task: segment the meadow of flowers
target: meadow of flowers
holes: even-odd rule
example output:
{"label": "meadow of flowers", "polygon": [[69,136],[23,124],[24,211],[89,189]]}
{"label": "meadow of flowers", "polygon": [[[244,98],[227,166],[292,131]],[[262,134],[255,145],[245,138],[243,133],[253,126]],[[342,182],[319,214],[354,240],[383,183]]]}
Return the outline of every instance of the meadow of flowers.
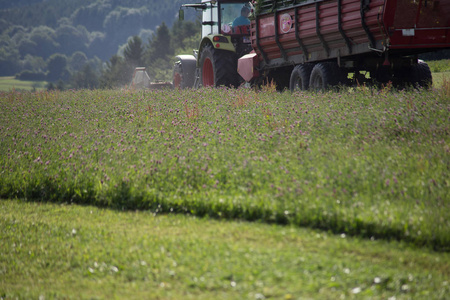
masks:
{"label": "meadow of flowers", "polygon": [[221,218],[235,218],[321,228],[335,233],[357,235],[373,238],[397,239],[446,251],[450,248],[450,170],[449,121],[450,103],[448,91],[440,90],[427,91],[415,90],[394,92],[387,88],[380,90],[365,88],[338,92],[316,93],[279,93],[269,86],[260,91],[219,89],[144,91],[79,91],[20,93],[12,91],[0,94],[0,198],[20,198],[36,201],[50,201],[86,204],[122,209],[148,209],[155,213],[183,213]]}

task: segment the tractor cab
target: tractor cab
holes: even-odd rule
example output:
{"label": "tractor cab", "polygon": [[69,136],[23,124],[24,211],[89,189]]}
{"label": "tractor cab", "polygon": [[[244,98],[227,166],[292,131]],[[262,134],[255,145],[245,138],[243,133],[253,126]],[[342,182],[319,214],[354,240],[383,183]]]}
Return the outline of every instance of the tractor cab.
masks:
{"label": "tractor cab", "polygon": [[208,7],[203,11],[202,34],[203,37],[210,35],[219,35],[216,40],[221,40],[220,36],[221,35],[230,40],[234,47],[237,56],[240,57],[251,51],[250,26],[250,21],[249,16],[253,9],[253,7],[250,1],[228,0],[217,1],[210,1]]}
{"label": "tractor cab", "polygon": [[220,28],[220,33],[226,35],[243,35],[250,36],[250,21],[249,16],[251,12],[252,8],[249,2],[240,3],[232,2],[225,2],[220,4],[219,10],[220,12],[220,16],[219,20]]}
{"label": "tractor cab", "polygon": [[[227,86],[236,87],[241,84],[242,80],[237,71],[237,59],[252,51],[250,36],[250,21],[249,16],[253,9],[253,7],[250,1],[235,0],[202,0],[201,3],[189,4],[183,4],[182,8],[190,7],[202,11],[202,37],[198,49],[194,50],[194,56],[190,55],[178,55],[174,66],[173,77],[174,87],[179,88],[206,86]],[[184,13],[181,8],[179,15],[181,20],[184,18]]]}
{"label": "tractor cab", "polygon": [[[234,0],[220,0],[216,1],[212,0],[202,0],[202,3],[188,4],[181,5],[184,7],[192,7],[199,10],[202,10],[202,37],[220,34],[233,37],[234,38],[239,38],[246,37],[243,42],[250,42],[249,35],[250,37],[250,21],[249,16],[253,9],[253,7],[250,1]],[[183,14],[182,10],[180,10],[180,16],[182,19]]]}

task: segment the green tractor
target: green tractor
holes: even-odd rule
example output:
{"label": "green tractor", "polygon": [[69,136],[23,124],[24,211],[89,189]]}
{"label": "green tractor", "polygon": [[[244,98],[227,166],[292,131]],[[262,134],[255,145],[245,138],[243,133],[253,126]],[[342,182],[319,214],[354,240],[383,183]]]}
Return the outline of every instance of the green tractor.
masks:
{"label": "green tractor", "polygon": [[[189,88],[195,88],[203,86],[219,86],[236,87],[243,81],[237,70],[237,62],[240,57],[248,53],[252,50],[250,37],[250,21],[248,17],[253,8],[250,1],[226,0],[202,0],[202,3],[188,4],[181,5],[183,7],[190,7],[202,11],[202,38],[198,50],[194,50],[194,55],[180,55],[176,56],[173,73],[173,86],[180,89]],[[180,19],[184,19],[184,12],[182,8],[180,11]]]}

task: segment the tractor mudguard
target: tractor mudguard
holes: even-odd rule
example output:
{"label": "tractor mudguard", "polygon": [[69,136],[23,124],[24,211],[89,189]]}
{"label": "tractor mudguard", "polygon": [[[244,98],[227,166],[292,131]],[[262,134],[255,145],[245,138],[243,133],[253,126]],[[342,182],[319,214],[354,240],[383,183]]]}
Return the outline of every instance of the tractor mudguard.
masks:
{"label": "tractor mudguard", "polygon": [[196,60],[195,56],[191,55],[176,55],[176,61],[174,65],[173,74],[173,87],[182,89],[189,88],[193,88],[195,80],[196,72]]}
{"label": "tractor mudguard", "polygon": [[232,42],[231,41],[231,37],[220,34],[214,34],[212,35],[208,35],[203,38],[200,44],[198,52],[199,54],[197,58],[197,66],[201,59],[200,55],[201,55],[203,48],[207,45],[212,45],[214,49],[224,50],[227,51],[236,52],[236,50]]}

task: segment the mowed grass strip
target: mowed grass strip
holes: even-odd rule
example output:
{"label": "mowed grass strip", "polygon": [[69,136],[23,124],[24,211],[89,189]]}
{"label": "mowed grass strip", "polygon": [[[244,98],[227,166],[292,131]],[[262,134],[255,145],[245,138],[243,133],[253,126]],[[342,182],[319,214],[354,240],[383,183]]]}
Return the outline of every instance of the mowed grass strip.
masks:
{"label": "mowed grass strip", "polygon": [[446,251],[450,248],[449,154],[449,89],[393,91],[388,88],[379,90],[364,87],[348,91],[321,93],[277,93],[270,85],[259,92],[249,90],[205,89],[177,91],[78,91],[23,93],[12,92],[0,94],[0,140],[0,197],[88,204],[123,209],[149,209],[155,212],[171,212],[230,219],[234,218],[319,228],[349,235],[408,241],[416,245]]}
{"label": "mowed grass strip", "polygon": [[46,87],[47,82],[43,81],[30,81],[14,79],[16,78],[13,76],[5,76],[1,77],[0,75],[0,91],[4,91],[5,92],[15,90],[25,91],[40,90],[45,90],[45,85]]}
{"label": "mowed grass strip", "polygon": [[27,202],[16,200],[0,200],[0,297],[8,299],[53,299],[305,299],[362,299],[444,299],[450,292],[450,258],[448,253],[438,253],[423,249],[412,248],[404,243],[362,239],[288,226],[206,219],[183,215],[157,215],[149,211],[124,212],[88,206]]}

